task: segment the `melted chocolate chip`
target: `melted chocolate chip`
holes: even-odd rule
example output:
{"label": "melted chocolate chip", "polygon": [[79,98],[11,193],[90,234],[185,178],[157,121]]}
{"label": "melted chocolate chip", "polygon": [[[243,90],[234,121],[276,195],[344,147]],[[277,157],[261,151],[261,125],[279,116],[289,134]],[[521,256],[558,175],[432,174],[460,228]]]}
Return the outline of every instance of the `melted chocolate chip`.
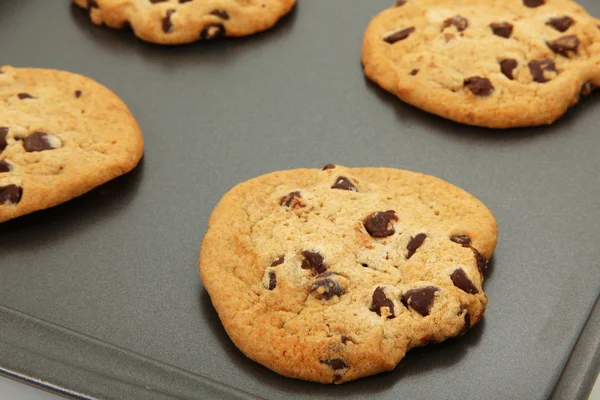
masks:
{"label": "melted chocolate chip", "polygon": [[549,79],[545,78],[544,72],[556,72],[555,62],[551,59],[546,58],[546,59],[533,60],[528,63],[528,66],[533,79],[535,82],[542,83],[548,82]]}
{"label": "melted chocolate chip", "polygon": [[285,260],[285,256],[282,256],[272,262],[271,265],[271,267],[274,267],[283,264]]}
{"label": "melted chocolate chip", "polygon": [[412,236],[406,248],[408,249],[407,255],[407,259],[410,259],[414,254],[418,248],[422,245],[427,236],[426,234],[422,233],[418,234],[413,238]]}
{"label": "melted chocolate chip", "polygon": [[394,309],[394,305],[392,301],[386,297],[383,288],[377,287],[373,293],[372,298],[372,302],[369,310],[375,312],[381,316],[381,307],[388,307],[389,311],[388,319],[392,319],[395,318]]}
{"label": "melted chocolate chip", "polygon": [[465,30],[468,26],[468,20],[460,15],[456,15],[455,17],[449,18],[445,20],[442,26],[442,31],[453,24],[459,33]]}
{"label": "melted chocolate chip", "polygon": [[569,57],[571,53],[577,54],[577,50],[580,42],[576,35],[567,35],[559,38],[553,41],[547,43],[548,47],[554,52],[563,56]]}
{"label": "melted chocolate chip", "polygon": [[15,205],[19,203],[22,197],[22,192],[23,192],[22,188],[13,184],[5,186],[0,186],[0,205]]}
{"label": "melted chocolate chip", "polygon": [[0,160],[0,173],[3,173],[10,172],[12,168],[11,169],[11,165],[7,162],[3,160]]}
{"label": "melted chocolate chip", "polygon": [[405,3],[406,5],[407,0],[397,0],[395,4],[395,7],[399,7],[404,5]]}
{"label": "melted chocolate chip", "polygon": [[471,245],[471,240],[469,236],[463,235],[458,235],[450,238],[451,241],[458,244],[462,245],[464,247],[470,247]]}
{"label": "melted chocolate chip", "polygon": [[395,230],[392,224],[392,221],[398,221],[398,218],[393,210],[389,210],[384,212],[378,212],[370,214],[363,222],[364,225],[367,231],[372,237],[377,238],[381,238],[390,236],[394,234]]}
{"label": "melted chocolate chip", "polygon": [[477,267],[482,277],[484,274],[484,272],[487,266],[487,261],[485,257],[479,253],[479,252],[476,248],[472,247],[471,248],[475,256]]}
{"label": "melted chocolate chip", "polygon": [[348,178],[341,176],[336,179],[334,185],[330,188],[335,189],[353,191],[357,192],[358,191],[356,187]]}
{"label": "melted chocolate chip", "polygon": [[35,99],[35,97],[34,97],[28,93],[20,93],[17,95],[20,100],[31,99]]}
{"label": "melted chocolate chip", "polygon": [[390,34],[386,36],[383,40],[389,44],[393,44],[399,41],[405,40],[407,38],[415,31],[415,27],[408,27],[410,28],[403,29]]}
{"label": "melted chocolate chip", "polygon": [[513,80],[514,78],[513,71],[517,68],[518,64],[518,62],[514,59],[504,59],[500,61],[500,65],[501,71],[508,79]]}
{"label": "melted chocolate chip", "polygon": [[524,5],[528,7],[533,8],[538,7],[544,5],[546,0],[523,0]]}
{"label": "melted chocolate chip", "polygon": [[53,150],[54,148],[50,140],[50,136],[46,133],[42,132],[36,132],[26,137],[23,141],[23,146],[27,152],[37,152],[49,150]]}
{"label": "melted chocolate chip", "polygon": [[305,207],[305,203],[304,205],[300,200],[302,197],[300,191],[290,192],[287,196],[282,197],[280,200],[280,205],[293,208],[294,209],[300,207]]}
{"label": "melted chocolate chip", "polygon": [[321,169],[323,170],[334,169],[335,167],[335,165],[333,164],[327,164]]}
{"label": "melted chocolate chip", "polygon": [[403,299],[406,304],[412,308],[417,312],[423,316],[428,316],[433,305],[435,298],[435,293],[440,289],[433,286],[428,286],[423,288],[413,289],[409,290],[404,294]]}
{"label": "melted chocolate chip", "polygon": [[322,274],[326,271],[326,267],[323,263],[323,257],[319,253],[315,252],[307,251],[303,251],[303,255],[306,259],[302,262],[301,269],[311,269],[318,274]]}
{"label": "melted chocolate chip", "polygon": [[333,370],[337,370],[346,368],[350,367],[341,359],[339,358],[334,358],[332,359],[320,360],[321,363],[330,366]]}
{"label": "melted chocolate chip", "polygon": [[216,9],[212,11],[211,10],[210,14],[218,17],[225,20],[229,20],[230,17],[227,11],[222,9]]}
{"label": "melted chocolate chip", "polygon": [[418,74],[419,70],[420,69],[413,69],[412,71],[411,69],[410,75],[412,76],[416,76]]}
{"label": "melted chocolate chip", "polygon": [[468,277],[463,269],[459,268],[452,273],[450,277],[455,286],[467,293],[472,294],[477,294],[478,290],[473,283]]}
{"label": "melted chocolate chip", "polygon": [[75,96],[76,98],[80,98],[82,94],[82,91],[80,90],[76,90],[75,92]]}
{"label": "melted chocolate chip", "polygon": [[558,17],[552,18],[546,22],[546,25],[550,26],[557,30],[557,31],[564,32],[570,28],[573,24],[575,22],[571,17],[567,16],[560,16],[562,17]]}
{"label": "melted chocolate chip", "polygon": [[331,277],[339,274],[332,272],[326,272],[316,277],[315,282],[311,285],[310,290],[311,294],[316,292],[316,298],[322,300],[328,300],[335,296],[341,296],[345,293],[345,289],[337,282]]}
{"label": "melted chocolate chip", "polygon": [[272,290],[275,289],[276,285],[276,273],[274,272],[269,272],[269,285],[268,290]]}
{"label": "melted chocolate chip", "polygon": [[167,9],[165,16],[162,21],[162,29],[164,33],[169,33],[172,31],[172,27],[173,27],[171,19],[172,15],[176,12],[174,9],[169,9],[168,11]]}
{"label": "melted chocolate chip", "polygon": [[513,30],[513,26],[511,23],[505,22],[495,22],[490,24],[490,27],[495,35],[498,36],[505,38],[509,38],[511,35]]}
{"label": "melted chocolate chip", "polygon": [[464,86],[468,88],[472,93],[478,96],[488,96],[494,91],[494,87],[491,82],[488,78],[473,76],[475,77],[470,77],[464,80]]}
{"label": "melted chocolate chip", "polygon": [[2,152],[7,146],[7,142],[6,137],[8,133],[8,128],[6,127],[0,127],[0,152]]}
{"label": "melted chocolate chip", "polygon": [[203,40],[213,40],[225,36],[226,30],[223,24],[219,23],[210,23],[205,25],[201,32],[200,38]]}

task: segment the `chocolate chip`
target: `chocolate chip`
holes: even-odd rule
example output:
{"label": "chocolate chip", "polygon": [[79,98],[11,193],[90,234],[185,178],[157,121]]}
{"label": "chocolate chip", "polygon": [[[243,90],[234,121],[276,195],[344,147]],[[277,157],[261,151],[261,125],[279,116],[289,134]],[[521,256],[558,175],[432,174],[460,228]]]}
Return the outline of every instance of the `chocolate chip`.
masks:
{"label": "chocolate chip", "polygon": [[151,3],[154,4],[169,1],[167,0],[150,0]]}
{"label": "chocolate chip", "polygon": [[369,267],[369,265],[365,263],[362,263],[361,266],[367,268]]}
{"label": "chocolate chip", "polygon": [[34,97],[28,93],[20,93],[17,95],[20,100],[31,99],[35,99],[35,97]]}
{"label": "chocolate chip", "polygon": [[372,237],[379,238],[387,237],[392,235],[396,232],[392,224],[392,221],[398,221],[398,218],[393,210],[389,210],[384,212],[379,212],[373,213],[366,217],[363,223],[367,231]]}
{"label": "chocolate chip", "polygon": [[169,9],[168,11],[167,9],[165,16],[162,21],[162,29],[164,33],[170,33],[172,30],[172,23],[171,19],[172,15],[176,12],[174,9]]}
{"label": "chocolate chip", "polygon": [[75,96],[76,98],[80,98],[82,94],[82,91],[80,90],[76,90],[75,92]]}
{"label": "chocolate chip", "polygon": [[538,7],[544,5],[546,0],[523,0],[524,5],[528,7],[533,8]]}
{"label": "chocolate chip", "polygon": [[222,9],[216,9],[212,11],[211,10],[210,14],[218,17],[225,20],[229,20],[230,17],[227,11]]}
{"label": "chocolate chip", "polygon": [[53,136],[43,132],[36,132],[26,137],[23,141],[23,146],[27,152],[38,152],[47,150],[51,150],[55,149],[52,142],[54,140],[59,140]]}
{"label": "chocolate chip", "polygon": [[419,70],[420,69],[413,69],[410,73],[411,76],[416,76],[418,74]]}
{"label": "chocolate chip", "polygon": [[464,310],[461,306],[459,314],[460,316],[464,311],[465,313],[464,318],[464,326],[461,330],[458,335],[462,335],[467,332],[467,331],[470,327],[470,321],[471,319],[468,310],[465,312],[465,308]]}
{"label": "chocolate chip", "polygon": [[439,289],[433,286],[422,287],[424,288],[413,289],[409,290],[404,294],[403,299],[406,304],[412,308],[417,312],[423,316],[429,315],[435,299],[435,294]]}
{"label": "chocolate chip", "polygon": [[473,76],[475,77],[470,77],[464,80],[464,86],[468,88],[472,93],[478,96],[488,96],[494,91],[494,87],[491,82],[488,78]]}
{"label": "chocolate chip", "polygon": [[330,366],[333,370],[337,370],[346,368],[350,367],[341,359],[339,358],[334,358],[332,359],[320,360],[321,363]]}
{"label": "chocolate chip", "polygon": [[406,248],[408,249],[407,255],[407,259],[410,259],[414,254],[419,247],[421,246],[425,239],[426,239],[427,235],[423,233],[419,233],[421,234],[417,234],[414,238],[412,236]]}
{"label": "chocolate chip", "polygon": [[405,3],[406,5],[407,0],[397,0],[395,4],[395,7],[399,7],[404,5]]}
{"label": "chocolate chip", "polygon": [[179,3],[182,4],[192,1],[193,0],[179,0]]}
{"label": "chocolate chip", "polygon": [[490,27],[495,35],[505,38],[509,38],[511,35],[513,30],[513,26],[511,23],[505,22],[495,22],[490,24]]}
{"label": "chocolate chip", "polygon": [[341,296],[345,294],[345,290],[339,283],[335,281],[332,277],[339,274],[331,272],[326,272],[316,277],[315,282],[311,285],[310,290],[311,294],[316,292],[316,298],[322,300],[328,300],[335,296]]}
{"label": "chocolate chip", "polygon": [[470,247],[471,245],[471,240],[469,236],[463,235],[458,235],[450,238],[451,241],[458,244],[462,245],[464,247]]}
{"label": "chocolate chip", "polygon": [[280,200],[280,205],[293,208],[294,209],[300,207],[305,207],[305,203],[304,205],[300,200],[302,197],[300,191],[290,192],[287,196],[282,197]]}
{"label": "chocolate chip", "polygon": [[576,35],[567,35],[559,38],[553,41],[547,43],[548,47],[554,52],[569,58],[570,53],[577,54],[577,50],[580,42]]}
{"label": "chocolate chip", "polygon": [[341,337],[341,341],[343,344],[347,344],[347,343],[349,340],[350,339],[346,336],[342,335]]}
{"label": "chocolate chip", "polygon": [[583,97],[590,95],[591,93],[594,89],[594,85],[589,81],[587,81],[587,82],[583,84],[580,92],[580,96]]}
{"label": "chocolate chip", "polygon": [[394,309],[394,305],[392,301],[386,297],[383,288],[377,287],[373,293],[372,298],[372,302],[369,310],[375,312],[381,316],[381,307],[388,307],[389,311],[389,316],[388,314],[387,319],[391,319],[395,318]]}
{"label": "chocolate chip", "polygon": [[311,269],[318,274],[322,274],[326,271],[326,267],[323,263],[323,257],[319,253],[315,252],[307,251],[303,251],[303,255],[306,259],[302,262],[301,269]]}
{"label": "chocolate chip", "polygon": [[335,165],[333,164],[327,164],[321,169],[323,170],[334,169],[335,167]]}
{"label": "chocolate chip", "polygon": [[546,59],[533,60],[528,63],[528,66],[533,79],[535,82],[542,83],[548,82],[549,79],[545,78],[544,72],[552,72],[556,73],[555,62],[551,59],[546,58]]}
{"label": "chocolate chip", "polygon": [[450,275],[451,279],[455,286],[467,293],[472,294],[477,294],[478,290],[472,282],[468,277],[463,269],[458,268]]}
{"label": "chocolate chip", "polygon": [[479,252],[476,248],[472,247],[471,248],[475,256],[477,267],[482,277],[484,274],[484,272],[487,266],[487,261],[485,257],[479,253]]}
{"label": "chocolate chip", "polygon": [[570,28],[574,22],[574,21],[571,17],[567,16],[560,16],[562,17],[558,17],[552,18],[546,22],[546,25],[550,26],[557,30],[561,32],[564,32]]}
{"label": "chocolate chip", "polygon": [[452,25],[456,27],[457,31],[460,32],[464,31],[468,26],[468,20],[460,15],[456,15],[455,17],[449,18],[445,20],[442,26],[442,31],[448,27]]}
{"label": "chocolate chip", "polygon": [[500,65],[501,71],[508,79],[513,80],[514,78],[513,73],[516,68],[517,68],[518,64],[518,62],[514,59],[504,59],[500,61]]}
{"label": "chocolate chip", "polygon": [[210,23],[205,25],[201,32],[200,38],[203,40],[213,40],[225,36],[226,31],[224,25],[220,23]]}
{"label": "chocolate chip", "polygon": [[274,267],[283,264],[285,259],[285,256],[282,256],[272,262],[271,265],[271,267]]}
{"label": "chocolate chip", "polygon": [[410,36],[415,30],[414,26],[409,28],[403,29],[390,34],[386,36],[383,40],[389,44],[393,44],[399,41],[404,40]]}
{"label": "chocolate chip", "polygon": [[10,172],[12,168],[11,169],[11,165],[7,162],[3,160],[0,160],[0,173],[3,173]]}
{"label": "chocolate chip", "polygon": [[358,190],[354,184],[347,178],[342,176],[341,176],[336,179],[334,185],[330,188],[335,189],[353,191],[357,192]]}
{"label": "chocolate chip", "polygon": [[87,7],[88,11],[92,9],[93,8],[99,8],[99,7],[96,0],[88,0],[87,3]]}
{"label": "chocolate chip", "polygon": [[22,197],[22,192],[23,192],[22,188],[13,184],[5,186],[0,186],[0,205],[15,205],[19,203]]}
{"label": "chocolate chip", "polygon": [[7,142],[6,138],[9,129],[6,127],[0,127],[0,152],[2,152],[7,146]]}
{"label": "chocolate chip", "polygon": [[276,285],[276,273],[274,272],[269,272],[269,285],[268,290],[272,290],[275,289]]}

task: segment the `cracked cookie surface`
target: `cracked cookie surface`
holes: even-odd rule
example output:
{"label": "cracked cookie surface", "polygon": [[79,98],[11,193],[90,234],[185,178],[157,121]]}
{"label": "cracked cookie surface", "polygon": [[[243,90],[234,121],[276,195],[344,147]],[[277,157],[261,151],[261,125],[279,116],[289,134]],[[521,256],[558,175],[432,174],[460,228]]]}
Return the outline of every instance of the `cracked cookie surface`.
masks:
{"label": "cracked cookie surface", "polygon": [[143,140],[141,130],[125,104],[110,90],[88,78],[68,72],[52,70],[5,67],[0,68],[0,99],[3,103],[0,113],[0,222],[63,203],[131,170],[138,164],[143,152]]}
{"label": "cracked cookie surface", "polygon": [[363,40],[362,59],[365,74],[382,87],[406,102],[431,113],[462,123],[493,128],[505,128],[551,124],[600,83],[600,29],[596,20],[575,2],[568,0],[400,0],[393,7],[382,12],[371,21]]}
{"label": "cracked cookie surface", "polygon": [[199,265],[203,283],[228,334],[237,347],[250,358],[285,376],[326,383],[339,383],[393,369],[409,349],[462,334],[481,319],[487,304],[482,285],[486,263],[496,247],[497,227],[493,215],[481,202],[463,190],[435,177],[407,171],[383,168],[348,168],[328,164],[323,170],[302,169],[270,173],[237,185],[223,197],[212,213],[201,249]]}
{"label": "cracked cookie surface", "polygon": [[143,40],[159,44],[173,45],[193,42],[199,40],[211,40],[226,36],[247,36],[270,28],[293,8],[296,0],[73,0],[75,4],[89,11],[91,21],[97,25],[105,24],[112,28],[120,29],[130,25],[136,36]]}

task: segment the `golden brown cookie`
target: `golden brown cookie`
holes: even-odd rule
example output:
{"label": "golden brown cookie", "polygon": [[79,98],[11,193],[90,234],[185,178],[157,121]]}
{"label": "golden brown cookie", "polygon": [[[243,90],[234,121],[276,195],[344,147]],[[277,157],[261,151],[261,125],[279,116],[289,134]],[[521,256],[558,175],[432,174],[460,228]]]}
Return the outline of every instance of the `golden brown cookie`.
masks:
{"label": "golden brown cookie", "polygon": [[486,263],[496,247],[497,227],[493,215],[481,202],[463,190],[432,176],[389,168],[348,168],[328,164],[323,170],[302,169],[270,173],[239,184],[224,196],[213,212],[202,247],[199,264],[202,280],[228,334],[237,347],[249,357],[285,376],[326,383],[340,383],[393,369],[409,349],[462,334],[481,319],[488,301],[482,287]]}
{"label": "golden brown cookie", "polygon": [[269,29],[293,8],[296,0],[72,0],[79,6],[89,11],[92,22],[97,25],[105,24],[112,28],[120,29],[129,25],[140,39],[150,42],[167,45],[173,45],[193,42],[199,40],[211,40],[226,36],[246,36]]}
{"label": "golden brown cookie", "polygon": [[393,7],[382,12],[373,19],[365,33],[362,53],[365,75],[406,102],[434,114],[466,124],[495,128],[504,128],[539,125],[552,123],[561,116],[584,95],[600,84],[600,30],[595,19],[572,0],[401,0]]}
{"label": "golden brown cookie", "polygon": [[139,126],[127,107],[114,93],[89,78],[63,71],[5,67],[0,68],[0,99],[3,103],[0,113],[0,223],[35,211],[52,207],[78,196],[112,179],[130,171],[137,165],[143,153],[143,139]]}

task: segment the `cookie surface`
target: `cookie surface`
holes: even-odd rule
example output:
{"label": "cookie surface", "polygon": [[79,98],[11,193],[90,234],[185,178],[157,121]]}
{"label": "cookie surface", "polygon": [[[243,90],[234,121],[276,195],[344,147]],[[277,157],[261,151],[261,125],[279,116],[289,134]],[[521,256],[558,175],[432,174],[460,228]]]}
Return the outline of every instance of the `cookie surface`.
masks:
{"label": "cookie surface", "polygon": [[230,338],[248,357],[285,376],[326,383],[339,383],[393,369],[409,349],[462,334],[481,319],[488,300],[482,289],[483,271],[496,246],[497,228],[495,218],[481,202],[461,189],[434,177],[407,171],[382,168],[349,168],[327,165],[324,170],[302,169],[270,173],[240,184],[225,195],[212,213],[201,249],[199,265],[203,283]]}
{"label": "cookie surface", "polygon": [[72,0],[79,6],[89,11],[92,22],[98,25],[105,24],[109,27],[119,29],[130,25],[137,37],[149,42],[173,45],[193,42],[199,40],[211,40],[226,36],[247,36],[270,28],[293,8],[296,0]]}
{"label": "cookie surface", "polygon": [[0,112],[0,222],[63,203],[131,170],[138,164],[143,152],[143,140],[141,130],[125,104],[110,90],[88,78],[64,71],[14,68],[7,66],[0,68],[0,99],[4,102]]}
{"label": "cookie surface", "polygon": [[552,123],[561,116],[584,95],[600,84],[600,29],[595,18],[589,16],[585,10],[571,0],[399,0],[395,6],[382,12],[373,19],[365,33],[362,52],[364,71],[369,78],[404,101],[431,113],[466,124],[495,128],[504,128],[539,125]]}

